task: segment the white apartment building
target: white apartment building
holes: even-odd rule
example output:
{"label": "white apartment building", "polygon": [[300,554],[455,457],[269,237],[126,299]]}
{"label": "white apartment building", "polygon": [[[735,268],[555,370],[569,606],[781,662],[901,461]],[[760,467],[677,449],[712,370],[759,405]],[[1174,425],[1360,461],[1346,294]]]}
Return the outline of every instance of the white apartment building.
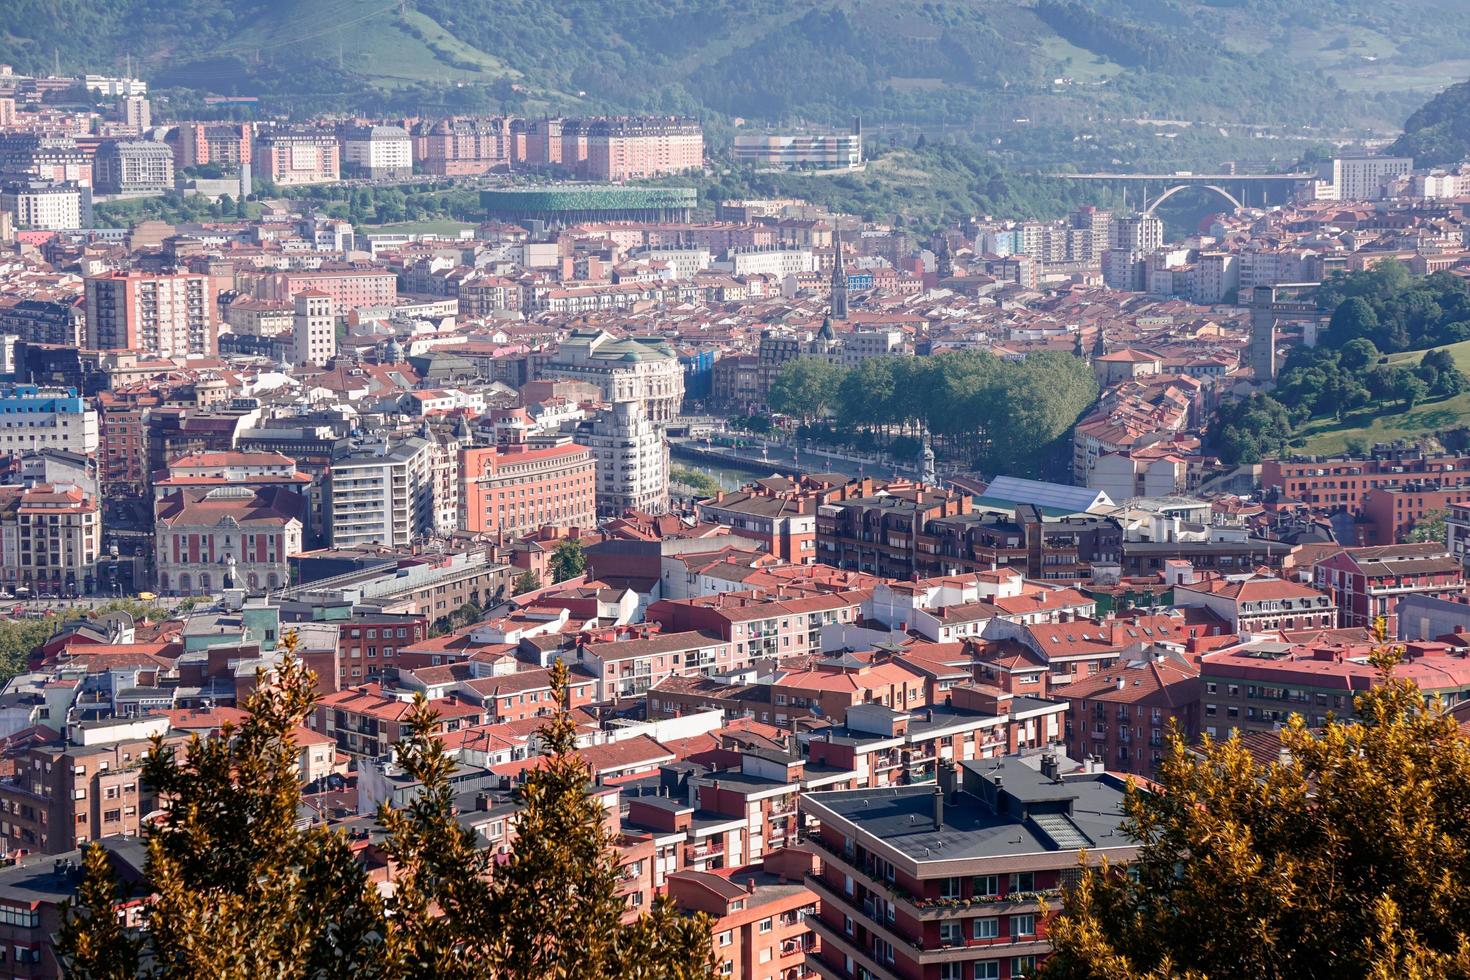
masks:
{"label": "white apartment building", "polygon": [[16,455],[27,451],[51,448],[91,456],[96,454],[99,444],[99,426],[97,412],[87,399],[78,396],[75,389],[20,384],[0,387],[0,455]]}
{"label": "white apartment building", "polygon": [[393,444],[380,442],[360,445],[333,459],[330,467],[328,508],[332,547],[348,547],[376,544],[403,548],[431,534],[436,524],[435,473],[436,444],[422,437],[412,437]]}
{"label": "white apartment building", "polygon": [[712,268],[736,276],[768,275],[780,278],[817,272],[819,268],[817,257],[810,249],[796,249],[781,247],[748,246],[728,249],[712,262]]}
{"label": "white apartment building", "polygon": [[317,290],[306,290],[295,295],[289,359],[292,364],[310,364],[324,367],[337,353],[336,326],[332,296]]}
{"label": "white apartment building", "polygon": [[7,184],[0,191],[0,210],[14,215],[16,228],[53,231],[77,229],[81,227],[81,191],[76,185],[39,182]]}
{"label": "white apartment building", "polygon": [[1227,296],[1238,292],[1240,282],[1239,257],[1233,253],[1221,251],[1200,252],[1196,261],[1191,297],[1194,302],[1202,304],[1213,304],[1223,302]]}
{"label": "white apartment building", "polygon": [[899,355],[904,353],[904,332],[894,329],[872,329],[854,331],[844,336],[839,344],[839,360],[845,367],[854,367],[867,358]]}
{"label": "white apartment building", "polygon": [[596,505],[598,517],[615,517],[630,509],[660,515],[668,510],[669,451],[660,426],[648,418],[638,401],[615,402],[612,409],[579,424],[576,429],[575,441],[591,450],[596,466]]}
{"label": "white apartment building", "polygon": [[1375,200],[1383,197],[1383,184],[1389,179],[1406,175],[1413,169],[1413,158],[1366,156],[1335,158],[1320,165],[1319,177],[1311,191],[1311,196],[1317,199],[1334,200]]}
{"label": "white apartment building", "polygon": [[363,126],[347,130],[342,141],[342,156],[343,168],[347,175],[377,179],[389,179],[411,176],[413,161],[411,138],[406,130],[398,126]]}

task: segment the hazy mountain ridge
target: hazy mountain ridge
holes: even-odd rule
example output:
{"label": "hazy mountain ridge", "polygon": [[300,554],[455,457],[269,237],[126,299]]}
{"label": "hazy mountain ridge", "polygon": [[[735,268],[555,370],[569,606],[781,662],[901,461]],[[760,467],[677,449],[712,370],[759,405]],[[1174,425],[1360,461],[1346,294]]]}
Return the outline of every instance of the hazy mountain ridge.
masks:
{"label": "hazy mountain ridge", "polygon": [[412,110],[418,107],[713,112],[728,116],[835,123],[857,111],[875,120],[983,122],[1021,117],[1074,123],[1102,113],[1274,125],[1329,124],[1356,117],[1389,126],[1417,101],[1393,72],[1411,72],[1422,93],[1425,79],[1453,76],[1443,59],[1470,50],[1463,18],[1436,16],[1453,10],[1453,0],[1331,0],[1305,5],[1278,0],[1085,0],[1044,0],[1024,6],[998,0],[931,0],[902,8],[879,0],[824,0],[795,4],[771,0],[409,0],[123,0],[102,5],[79,0],[15,0],[0,6],[0,57],[20,71],[120,71],[127,59],[157,87],[184,86],[227,94],[261,94],[272,107]]}

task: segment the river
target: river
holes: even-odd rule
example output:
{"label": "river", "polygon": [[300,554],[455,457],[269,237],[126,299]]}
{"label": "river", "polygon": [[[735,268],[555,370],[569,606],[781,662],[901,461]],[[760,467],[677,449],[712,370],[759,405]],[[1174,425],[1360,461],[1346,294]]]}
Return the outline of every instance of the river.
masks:
{"label": "river", "polygon": [[[706,474],[718,481],[723,488],[730,490],[736,489],[756,478],[778,473],[785,475],[800,473],[834,472],[856,477],[867,476],[891,477],[895,475],[914,476],[912,469],[901,469],[885,463],[859,461],[815,450],[802,449],[794,453],[790,447],[765,443],[753,437],[742,436],[739,454],[754,457],[748,463],[737,465],[731,461],[702,458],[690,449],[704,448],[704,440],[692,441],[670,440],[672,465]],[[767,459],[760,458],[762,447],[767,452]],[[737,450],[725,448],[723,452],[732,453]]]}

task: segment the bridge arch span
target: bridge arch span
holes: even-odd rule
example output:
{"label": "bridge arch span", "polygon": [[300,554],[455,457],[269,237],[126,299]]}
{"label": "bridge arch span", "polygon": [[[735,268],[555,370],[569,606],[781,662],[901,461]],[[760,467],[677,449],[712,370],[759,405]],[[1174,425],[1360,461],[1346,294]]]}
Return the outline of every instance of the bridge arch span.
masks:
{"label": "bridge arch span", "polygon": [[1215,184],[1181,183],[1166,190],[1149,204],[1145,209],[1143,213],[1150,214],[1165,201],[1174,195],[1184,190],[1192,188],[1204,188],[1222,197],[1227,201],[1237,210],[1243,209],[1243,205],[1236,197],[1220,186]]}

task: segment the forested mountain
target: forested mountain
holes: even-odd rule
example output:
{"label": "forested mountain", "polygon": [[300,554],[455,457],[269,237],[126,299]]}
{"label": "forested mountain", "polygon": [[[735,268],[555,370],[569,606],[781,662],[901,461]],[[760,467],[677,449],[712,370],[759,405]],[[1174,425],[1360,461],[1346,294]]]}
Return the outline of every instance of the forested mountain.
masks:
{"label": "forested mountain", "polygon": [[122,70],[127,59],[156,87],[263,96],[268,111],[311,111],[331,108],[684,111],[728,118],[839,123],[855,112],[877,123],[947,123],[978,134],[1019,120],[1084,125],[1103,117],[1195,120],[1214,124],[1342,129],[1343,119],[1388,130],[1434,89],[1469,73],[1470,28],[1457,0],[1035,0],[927,0],[909,5],[877,0],[198,0],[9,0],[0,6],[0,60],[23,72]]}
{"label": "forested mountain", "polygon": [[1390,150],[1394,152],[1413,157],[1421,165],[1434,165],[1453,164],[1470,157],[1470,82],[1463,82],[1447,88],[1410,116],[1405,125],[1403,134]]}

